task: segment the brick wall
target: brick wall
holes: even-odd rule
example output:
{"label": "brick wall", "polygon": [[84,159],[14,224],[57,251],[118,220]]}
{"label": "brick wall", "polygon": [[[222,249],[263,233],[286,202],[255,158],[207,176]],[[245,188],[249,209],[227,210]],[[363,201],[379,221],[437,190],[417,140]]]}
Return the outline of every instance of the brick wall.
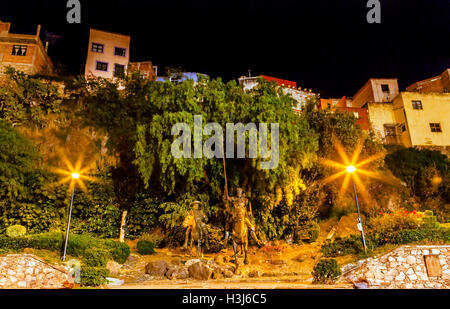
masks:
{"label": "brick wall", "polygon": [[392,288],[396,289],[429,288],[446,289],[450,288],[450,245],[445,246],[403,246],[381,256],[361,261],[356,266],[352,265],[344,267],[343,272],[342,281],[355,282],[367,281],[369,288]]}
{"label": "brick wall", "polygon": [[73,281],[71,276],[67,270],[59,266],[53,265],[46,262],[31,254],[11,254],[4,256],[0,256],[0,288],[9,289],[25,288],[38,289],[58,289],[71,287]]}

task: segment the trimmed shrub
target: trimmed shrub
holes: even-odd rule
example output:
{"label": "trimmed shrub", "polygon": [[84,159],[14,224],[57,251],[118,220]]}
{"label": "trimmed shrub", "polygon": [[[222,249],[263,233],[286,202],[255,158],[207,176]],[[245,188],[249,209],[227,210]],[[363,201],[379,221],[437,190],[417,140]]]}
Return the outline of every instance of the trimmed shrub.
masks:
{"label": "trimmed shrub", "polygon": [[421,219],[421,228],[428,229],[438,229],[440,228],[440,224],[437,220],[437,218],[433,213],[433,211],[427,210],[424,212],[424,216]]}
{"label": "trimmed shrub", "polygon": [[146,255],[154,254],[155,252],[154,250],[155,244],[152,242],[144,240],[139,240],[137,243],[137,249],[139,254]]}
{"label": "trimmed shrub", "polygon": [[[450,229],[444,228],[439,229],[425,229],[401,230],[381,235],[378,233],[376,237],[370,234],[365,235],[366,237],[366,244],[369,250],[370,249],[387,244],[405,244],[422,241],[442,242],[446,243],[450,242]],[[323,245],[321,250],[325,257],[333,257],[351,254],[359,254],[364,252],[361,237],[357,235],[353,235],[341,239],[337,239],[333,242],[328,242]]]}
{"label": "trimmed shrub", "polygon": [[404,230],[396,232],[391,234],[389,243],[398,244],[405,244],[420,241],[426,240],[431,241],[439,241],[450,242],[450,229],[423,229],[421,230]]}
{"label": "trimmed shrub", "polygon": [[29,247],[29,239],[25,237],[19,237],[13,238],[5,236],[0,236],[0,248],[14,250],[20,250]]}
{"label": "trimmed shrub", "polygon": [[110,260],[111,256],[111,255],[106,249],[98,248],[90,248],[85,251],[83,257],[83,261],[87,266],[94,267],[106,267],[108,260]]}
{"label": "trimmed shrub", "polygon": [[108,283],[106,278],[109,274],[109,270],[107,268],[99,267],[95,267],[83,266],[81,269],[80,273],[81,285],[86,286],[97,286]]}
{"label": "trimmed shrub", "polygon": [[27,245],[31,248],[39,249],[43,249],[55,251],[59,251],[62,250],[64,242],[64,237],[63,233],[55,232],[51,232],[53,233],[47,233],[32,235],[29,236],[29,245]]}
{"label": "trimmed shrub", "polygon": [[318,262],[315,266],[312,273],[313,279],[313,283],[320,284],[333,284],[340,276],[342,274],[339,265],[335,259],[323,259]]}
{"label": "trimmed shrub", "polygon": [[20,237],[24,236],[26,233],[26,229],[24,226],[20,225],[14,225],[7,228],[6,229],[6,235],[13,238]]}
{"label": "trimmed shrub", "polygon": [[130,247],[125,243],[120,242],[112,240],[105,240],[105,247],[109,250],[114,261],[115,261],[120,264],[123,264],[128,258],[130,254]]}

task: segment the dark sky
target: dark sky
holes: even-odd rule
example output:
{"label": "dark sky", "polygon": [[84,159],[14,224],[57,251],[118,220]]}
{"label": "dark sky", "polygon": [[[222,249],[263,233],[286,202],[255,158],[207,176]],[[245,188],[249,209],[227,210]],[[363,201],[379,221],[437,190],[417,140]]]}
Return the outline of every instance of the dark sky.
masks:
{"label": "dark sky", "polygon": [[264,74],[296,81],[303,87],[311,88],[323,97],[353,96],[369,77],[398,77],[401,89],[416,81],[437,75],[450,66],[450,0],[380,0],[382,8],[382,24],[370,24],[366,22],[367,0],[280,0],[276,1],[256,0],[234,0],[220,1],[204,0],[162,1],[116,0],[82,0],[82,25],[68,24],[66,20],[66,0],[1,0],[0,20],[13,22],[11,32],[34,33],[37,23],[43,26],[42,32],[48,31],[65,36],[54,45],[50,46],[49,53],[53,60],[68,65],[71,73],[79,73],[84,67],[89,27],[131,35],[131,61],[151,60],[162,71],[165,66],[181,66],[184,70],[201,72],[228,80],[237,78],[251,69],[253,74]]}

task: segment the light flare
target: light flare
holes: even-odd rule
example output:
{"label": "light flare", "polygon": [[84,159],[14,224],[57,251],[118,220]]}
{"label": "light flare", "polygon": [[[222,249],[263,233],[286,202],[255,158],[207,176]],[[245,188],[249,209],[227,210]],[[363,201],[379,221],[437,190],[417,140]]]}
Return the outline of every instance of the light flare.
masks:
{"label": "light flare", "polygon": [[66,155],[65,152],[60,150],[59,153],[62,163],[65,165],[66,169],[51,167],[50,170],[55,173],[64,176],[64,177],[55,184],[58,185],[69,183],[68,192],[70,192],[76,184],[89,198],[88,190],[85,184],[85,181],[97,182],[99,179],[88,174],[94,170],[95,166],[95,162],[91,162],[91,163],[83,167],[83,162],[84,156],[80,155],[76,161],[75,165],[73,165]]}
{"label": "light flare", "polygon": [[321,184],[326,184],[339,178],[345,175],[343,182],[339,191],[338,197],[342,197],[352,180],[359,189],[365,202],[370,202],[370,196],[359,175],[384,181],[386,180],[380,175],[374,172],[361,168],[364,166],[383,157],[384,153],[378,153],[358,162],[359,157],[364,147],[364,137],[359,139],[351,156],[347,154],[342,144],[337,138],[333,137],[333,145],[342,162],[339,162],[325,158],[321,158],[319,161],[322,165],[330,167],[339,171],[323,179]]}

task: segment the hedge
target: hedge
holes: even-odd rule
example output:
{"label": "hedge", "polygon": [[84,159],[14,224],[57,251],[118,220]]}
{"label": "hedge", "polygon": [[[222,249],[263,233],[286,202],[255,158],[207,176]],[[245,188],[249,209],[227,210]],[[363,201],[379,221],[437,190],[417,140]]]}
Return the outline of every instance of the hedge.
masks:
{"label": "hedge", "polygon": [[[117,241],[100,239],[85,235],[72,234],[69,238],[67,250],[67,254],[78,257],[84,257],[89,250],[93,248],[103,249],[110,255],[113,260],[121,264],[125,262],[130,253],[130,249],[128,245]],[[0,248],[15,250],[20,250],[26,248],[43,249],[62,252],[64,244],[64,237],[62,233],[48,233],[38,234],[22,237],[11,238],[4,236],[0,236]]]}
{"label": "hedge", "polygon": [[[450,229],[444,228],[439,229],[428,229],[406,230],[402,230],[383,235],[374,236],[369,234],[365,236],[368,249],[372,249],[385,244],[406,244],[421,241],[442,241],[447,243],[450,242]],[[359,254],[364,252],[362,241],[360,235],[353,235],[341,239],[337,239],[333,242],[327,242],[320,248],[325,257],[333,257],[351,254]]]}

